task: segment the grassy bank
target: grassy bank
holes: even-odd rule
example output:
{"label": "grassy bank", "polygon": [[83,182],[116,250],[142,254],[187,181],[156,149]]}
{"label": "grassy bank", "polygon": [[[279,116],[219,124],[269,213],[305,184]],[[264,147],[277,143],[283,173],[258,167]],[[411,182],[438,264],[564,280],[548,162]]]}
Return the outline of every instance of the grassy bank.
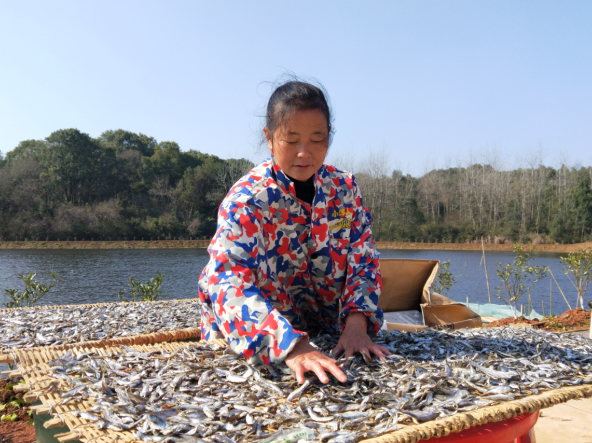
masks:
{"label": "grassy bank", "polygon": [[[159,240],[157,241],[8,241],[0,242],[0,249],[174,249],[207,248],[210,240]],[[470,251],[481,251],[481,243],[430,243],[408,242],[377,242],[377,248],[383,249],[422,250],[447,250]],[[592,247],[592,242],[575,244],[551,244],[523,245],[527,247],[534,246],[539,252],[560,253],[568,253],[583,247],[588,248]],[[485,250],[490,251],[512,251],[513,244],[485,244]]]}

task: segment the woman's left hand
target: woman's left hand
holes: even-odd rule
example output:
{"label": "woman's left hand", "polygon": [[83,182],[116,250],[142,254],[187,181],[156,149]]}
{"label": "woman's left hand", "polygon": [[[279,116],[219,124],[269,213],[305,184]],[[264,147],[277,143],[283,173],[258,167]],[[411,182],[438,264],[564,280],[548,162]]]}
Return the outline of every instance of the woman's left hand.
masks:
{"label": "woman's left hand", "polygon": [[367,333],[367,316],[363,313],[352,313],[346,319],[346,325],[336,346],[332,353],[336,357],[343,353],[345,358],[349,358],[357,352],[362,353],[366,359],[370,360],[373,354],[381,360],[384,360],[386,355],[390,355],[388,349],[373,342]]}

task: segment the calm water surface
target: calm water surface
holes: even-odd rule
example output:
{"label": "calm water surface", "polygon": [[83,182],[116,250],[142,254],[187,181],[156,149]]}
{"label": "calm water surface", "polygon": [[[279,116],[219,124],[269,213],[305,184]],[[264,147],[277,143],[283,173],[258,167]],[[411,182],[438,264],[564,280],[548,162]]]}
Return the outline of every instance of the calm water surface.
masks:
{"label": "calm water surface", "polygon": [[[0,307],[9,299],[4,290],[10,288],[23,289],[17,274],[35,272],[42,281],[50,281],[47,277],[52,271],[56,271],[61,281],[38,303],[42,305],[94,303],[118,301],[117,294],[120,290],[129,289],[127,276],[145,282],[159,271],[165,275],[163,286],[165,299],[178,299],[193,298],[197,296],[197,280],[208,259],[207,251],[203,249],[151,250],[0,250]],[[472,251],[381,250],[382,258],[430,259],[451,262],[450,270],[457,277],[457,282],[447,296],[463,303],[469,295],[471,303],[488,301],[487,288],[481,253]],[[571,304],[575,306],[576,292],[563,272],[559,254],[540,254],[533,263],[550,267]],[[496,275],[497,262],[509,263],[514,255],[509,252],[487,252],[486,257],[493,303],[502,303],[496,297],[497,292],[494,288],[499,285],[499,279]],[[541,312],[541,300],[545,301],[545,311],[548,316],[551,277],[541,281],[532,293],[535,310]],[[553,313],[559,314],[567,310],[567,305],[553,283]],[[527,304],[526,295],[520,302]]]}

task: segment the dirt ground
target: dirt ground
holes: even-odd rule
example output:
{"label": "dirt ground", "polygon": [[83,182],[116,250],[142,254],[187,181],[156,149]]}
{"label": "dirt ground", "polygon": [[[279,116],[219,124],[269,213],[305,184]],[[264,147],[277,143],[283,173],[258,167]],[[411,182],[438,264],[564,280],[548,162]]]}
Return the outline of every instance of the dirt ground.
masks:
{"label": "dirt ground", "polygon": [[569,310],[559,316],[547,317],[543,317],[541,320],[537,319],[529,320],[524,317],[512,318],[514,317],[505,318],[489,323],[487,327],[498,327],[503,326],[524,324],[550,331],[565,331],[581,329],[585,329],[590,327],[591,312],[583,310],[581,307],[573,310]]}
{"label": "dirt ground", "polygon": [[6,378],[0,378],[0,405],[5,405],[0,415],[12,416],[13,414],[17,414],[18,420],[14,422],[0,422],[0,443],[30,443],[36,440],[34,425],[28,423],[31,418],[28,414],[28,408],[29,404],[24,404],[14,405],[9,403],[22,399],[24,393],[17,393],[13,390],[7,387],[19,381]]}
{"label": "dirt ground", "polygon": [[523,324],[528,324],[532,325],[539,324],[540,320],[536,319],[530,320],[523,316],[517,318],[509,317],[497,320],[492,322],[487,325],[487,327],[499,327],[512,325]]}
{"label": "dirt ground", "polygon": [[16,422],[0,422],[0,443],[31,443],[36,441],[35,427],[31,423],[31,426],[24,421],[18,421]]}
{"label": "dirt ground", "polygon": [[542,327],[547,330],[565,330],[584,329],[590,327],[591,312],[583,310],[581,307],[576,309],[567,311],[559,316],[555,317],[544,317],[545,323]]}

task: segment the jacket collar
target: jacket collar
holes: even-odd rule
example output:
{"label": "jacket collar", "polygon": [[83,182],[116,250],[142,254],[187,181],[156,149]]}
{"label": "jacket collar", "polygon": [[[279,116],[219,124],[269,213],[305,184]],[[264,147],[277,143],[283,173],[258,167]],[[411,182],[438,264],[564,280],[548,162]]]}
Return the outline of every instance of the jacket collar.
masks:
{"label": "jacket collar", "polygon": [[[273,177],[278,185],[286,192],[296,197],[296,194],[294,184],[290,178],[285,174],[276,161],[275,156],[272,154],[270,161],[271,161],[271,169]],[[314,175],[314,181],[317,195],[320,186],[322,190],[322,173],[326,167],[324,163]],[[316,195],[315,198],[316,201]]]}
{"label": "jacket collar", "polygon": [[271,159],[272,169],[272,173],[275,180],[278,185],[287,193],[289,193],[295,196],[295,188],[293,183],[283,171],[280,167],[276,160],[274,155],[272,153]]}

